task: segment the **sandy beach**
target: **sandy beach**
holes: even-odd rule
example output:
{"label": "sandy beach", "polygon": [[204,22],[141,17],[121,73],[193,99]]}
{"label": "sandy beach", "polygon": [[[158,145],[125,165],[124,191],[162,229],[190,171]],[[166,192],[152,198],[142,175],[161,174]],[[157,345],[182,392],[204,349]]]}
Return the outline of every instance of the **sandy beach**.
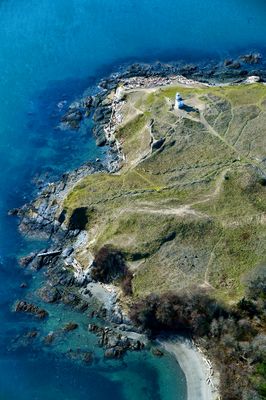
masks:
{"label": "sandy beach", "polygon": [[210,363],[200,351],[189,339],[179,338],[173,338],[175,339],[160,340],[160,343],[166,351],[173,354],[176,358],[185,375],[187,384],[187,400],[219,400],[220,398],[218,388],[218,374],[214,372]]}

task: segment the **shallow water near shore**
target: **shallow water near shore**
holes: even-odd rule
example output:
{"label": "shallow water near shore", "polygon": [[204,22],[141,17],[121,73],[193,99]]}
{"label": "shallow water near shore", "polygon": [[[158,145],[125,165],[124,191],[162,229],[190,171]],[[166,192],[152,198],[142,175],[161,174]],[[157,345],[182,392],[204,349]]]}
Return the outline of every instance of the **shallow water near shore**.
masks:
{"label": "shallow water near shore", "polygon": [[[89,335],[81,314],[75,314],[65,307],[50,306],[50,322],[40,322],[12,314],[9,309],[14,301],[25,296],[25,292],[20,287],[21,282],[27,282],[30,289],[36,287],[36,276],[24,273],[17,265],[17,257],[34,249],[43,248],[43,243],[29,241],[21,237],[17,231],[17,221],[6,215],[8,209],[19,206],[34,196],[36,188],[33,182],[36,177],[53,180],[67,170],[77,167],[87,160],[104,157],[104,149],[97,149],[89,129],[82,132],[63,132],[56,129],[61,116],[60,101],[68,104],[90,87],[92,92],[98,79],[107,74],[123,61],[137,60],[152,61],[159,59],[170,60],[183,59],[188,62],[205,58],[223,58],[254,49],[263,53],[266,34],[266,5],[264,1],[216,0],[205,1],[200,3],[196,0],[186,0],[182,3],[172,0],[47,0],[0,0],[0,70],[1,74],[0,87],[1,98],[0,117],[0,296],[0,400],[49,399],[97,399],[180,400],[185,399],[186,386],[183,373],[171,356],[157,359],[148,352],[126,355],[124,362],[110,363],[97,362],[91,367],[83,366],[64,357],[63,352],[71,346],[93,348],[95,338]],[[64,321],[77,320],[81,326],[66,339],[46,348],[40,339],[27,346],[14,346],[14,339],[31,327],[36,327],[44,335]]]}

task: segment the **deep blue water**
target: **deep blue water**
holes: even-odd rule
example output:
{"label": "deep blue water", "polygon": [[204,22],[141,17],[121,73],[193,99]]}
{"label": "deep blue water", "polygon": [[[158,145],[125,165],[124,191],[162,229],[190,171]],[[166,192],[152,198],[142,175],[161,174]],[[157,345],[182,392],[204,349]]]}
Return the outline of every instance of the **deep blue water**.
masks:
{"label": "deep blue water", "polygon": [[[12,346],[15,336],[23,331],[34,322],[13,315],[10,311],[10,306],[15,299],[23,297],[23,290],[18,287],[22,281],[26,281],[34,288],[35,278],[22,272],[17,265],[16,257],[39,245],[23,240],[16,231],[16,221],[6,215],[8,209],[22,204],[32,197],[35,189],[32,179],[46,172],[51,179],[89,159],[102,155],[89,133],[61,132],[56,129],[59,119],[58,102],[62,100],[69,102],[77,97],[88,87],[93,88],[98,78],[106,74],[122,61],[131,60],[191,60],[209,57],[222,58],[252,50],[264,51],[266,35],[266,4],[264,0],[182,0],[47,0],[0,0],[0,92],[1,96],[0,111],[0,316],[0,400],[53,399],[116,399],[161,400],[184,399],[185,386],[182,373],[172,359],[154,360],[148,354],[132,355],[126,358],[125,364],[109,365],[97,364],[90,368],[77,365],[60,355],[60,346],[64,349],[65,343],[59,344],[57,353],[46,349],[40,344],[23,348]],[[57,319],[56,311],[51,311],[52,317],[47,329],[54,329]],[[93,346],[92,338],[88,345]]]}

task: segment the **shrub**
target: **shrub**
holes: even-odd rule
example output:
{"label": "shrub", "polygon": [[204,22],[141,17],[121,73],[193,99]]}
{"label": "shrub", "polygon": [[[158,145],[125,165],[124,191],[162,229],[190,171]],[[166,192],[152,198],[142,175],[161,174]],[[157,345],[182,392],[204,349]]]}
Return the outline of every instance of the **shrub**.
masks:
{"label": "shrub", "polygon": [[126,268],[125,274],[121,281],[121,287],[124,294],[124,295],[128,296],[132,295],[132,282],[133,276],[132,272],[127,269]]}
{"label": "shrub", "polygon": [[211,323],[214,318],[222,315],[226,315],[225,311],[218,307],[215,301],[203,294],[187,295],[179,295],[172,293],[167,293],[160,296],[151,295],[135,303],[131,311],[131,317],[137,324],[141,325],[144,329],[148,329],[155,333],[161,330],[169,330],[182,333],[187,332],[194,334],[198,336],[202,336],[210,332]]}
{"label": "shrub", "polygon": [[98,251],[95,257],[92,267],[91,271],[91,275],[92,279],[105,283],[108,283],[116,279],[125,275],[126,269],[124,257],[121,251],[115,249],[111,246],[105,245]]}

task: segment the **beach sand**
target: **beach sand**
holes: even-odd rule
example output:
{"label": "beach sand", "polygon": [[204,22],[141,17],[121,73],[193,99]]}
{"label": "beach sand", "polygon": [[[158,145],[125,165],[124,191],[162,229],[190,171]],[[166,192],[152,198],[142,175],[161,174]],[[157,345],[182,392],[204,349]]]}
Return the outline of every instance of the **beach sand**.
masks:
{"label": "beach sand", "polygon": [[191,340],[183,338],[173,338],[175,339],[160,340],[161,346],[168,352],[175,356],[186,377],[187,389],[187,400],[219,400],[220,398],[218,388],[219,379],[217,373],[213,371],[211,364],[200,350],[193,344]]}

